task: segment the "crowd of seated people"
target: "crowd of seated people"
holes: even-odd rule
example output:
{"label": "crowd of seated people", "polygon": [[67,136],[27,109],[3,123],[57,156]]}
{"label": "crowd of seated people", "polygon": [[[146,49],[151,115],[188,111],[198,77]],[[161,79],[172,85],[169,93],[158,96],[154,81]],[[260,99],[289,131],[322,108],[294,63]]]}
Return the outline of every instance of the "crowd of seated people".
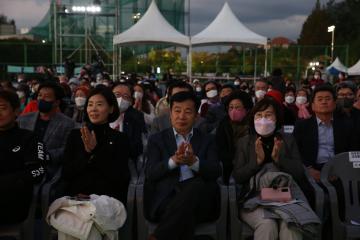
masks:
{"label": "crowd of seated people", "polygon": [[[126,208],[128,188],[131,174],[129,163],[135,163],[137,174],[145,174],[145,202],[146,218],[159,224],[148,239],[193,239],[196,226],[201,223],[213,220],[219,215],[219,202],[220,196],[217,181],[220,177],[225,185],[232,179],[243,188],[239,195],[239,217],[254,230],[254,239],[303,239],[303,229],[290,227],[285,220],[264,217],[269,210],[260,204],[252,208],[247,207],[260,195],[268,176],[280,176],[287,178],[290,189],[295,189],[316,224],[316,216],[312,208],[316,200],[307,175],[320,185],[320,174],[323,166],[337,154],[352,151],[360,151],[360,90],[354,81],[344,80],[334,85],[319,80],[321,76],[317,71],[309,85],[297,87],[285,81],[278,70],[272,78],[258,80],[253,85],[238,77],[232,82],[221,83],[213,80],[202,82],[198,80],[188,84],[188,79],[170,79],[160,87],[157,80],[141,77],[122,78],[113,81],[106,73],[92,74],[90,68],[84,68],[79,76],[37,78],[20,75],[17,82],[2,81],[0,87],[0,152],[2,164],[0,171],[0,189],[7,193],[1,197],[1,224],[10,224],[23,221],[27,215],[34,185],[49,181],[56,175],[60,176],[56,197],[60,198],[65,196],[89,199],[92,194],[105,195],[120,201]],[[141,155],[147,160],[145,165],[136,164]],[[334,184],[340,192],[342,186],[335,180]]]}

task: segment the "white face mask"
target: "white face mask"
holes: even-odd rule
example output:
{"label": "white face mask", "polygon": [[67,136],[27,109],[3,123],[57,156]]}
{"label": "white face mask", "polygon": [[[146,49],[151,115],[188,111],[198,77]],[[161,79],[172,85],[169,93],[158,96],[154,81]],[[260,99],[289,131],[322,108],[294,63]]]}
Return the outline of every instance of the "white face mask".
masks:
{"label": "white face mask", "polygon": [[296,97],[296,103],[299,104],[305,104],[307,102],[307,98],[303,96],[300,96]]}
{"label": "white face mask", "polygon": [[134,94],[134,98],[137,99],[142,99],[143,95],[143,93],[141,92],[135,91]]}
{"label": "white face mask", "polygon": [[285,102],[289,104],[293,103],[295,100],[294,96],[286,96],[285,98]]}
{"label": "white face mask", "polygon": [[260,99],[264,97],[266,93],[266,91],[261,90],[257,90],[255,93],[256,98]]}
{"label": "white face mask", "polygon": [[16,92],[19,98],[21,99],[21,98],[25,97],[25,93],[21,91],[18,91]]}
{"label": "white face mask", "polygon": [[254,120],[255,129],[258,134],[262,136],[268,136],[273,133],[276,127],[276,125],[274,121],[265,118],[261,118],[261,119]]}
{"label": "white face mask", "polygon": [[202,90],[202,88],[200,87],[196,87],[196,92],[201,92]]}
{"label": "white face mask", "polygon": [[208,98],[213,98],[217,96],[218,95],[218,91],[216,90],[211,90],[207,92],[206,95]]}
{"label": "white face mask", "polygon": [[240,82],[236,81],[234,83],[235,86],[239,86],[240,84]]}
{"label": "white face mask", "polygon": [[86,98],[84,97],[76,97],[75,99],[75,103],[78,108],[80,108],[84,107],[84,106],[86,102]]}
{"label": "white face mask", "polygon": [[127,100],[126,100],[121,97],[119,98],[117,98],[117,102],[118,102],[119,109],[121,113],[126,111],[129,107],[132,104]]}
{"label": "white face mask", "polygon": [[320,76],[318,75],[314,75],[315,80],[316,79],[320,79]]}

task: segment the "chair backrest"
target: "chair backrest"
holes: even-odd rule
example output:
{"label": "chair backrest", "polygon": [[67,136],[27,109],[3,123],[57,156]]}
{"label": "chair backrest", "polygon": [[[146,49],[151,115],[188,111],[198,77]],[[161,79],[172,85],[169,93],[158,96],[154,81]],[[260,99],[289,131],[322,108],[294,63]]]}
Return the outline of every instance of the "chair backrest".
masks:
{"label": "chair backrest", "polygon": [[349,222],[351,220],[355,221],[360,222],[360,152],[346,152],[337,155],[330,161],[325,165],[329,165],[323,169],[326,176],[334,176],[338,177],[341,181],[344,190],[345,208],[345,220]]}

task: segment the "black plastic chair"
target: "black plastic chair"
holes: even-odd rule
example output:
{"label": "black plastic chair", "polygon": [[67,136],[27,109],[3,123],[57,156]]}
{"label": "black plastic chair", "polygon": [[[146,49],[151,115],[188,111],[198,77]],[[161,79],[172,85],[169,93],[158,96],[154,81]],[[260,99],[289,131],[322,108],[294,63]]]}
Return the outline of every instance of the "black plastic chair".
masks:
{"label": "black plastic chair", "polygon": [[[227,228],[227,220],[228,198],[228,193],[227,186],[223,182],[220,177],[217,182],[220,188],[221,201],[220,210],[220,215],[218,219],[212,222],[200,224],[196,227],[195,234],[196,235],[210,236],[213,239],[222,240],[226,240]],[[138,240],[147,240],[149,235],[155,230],[157,224],[149,221],[145,218],[144,211],[144,188],[145,176],[144,171],[142,171],[136,188],[136,192],[137,214]]]}
{"label": "black plastic chair", "polygon": [[14,238],[18,240],[34,240],[35,218],[38,198],[40,190],[40,189],[45,180],[44,178],[41,183],[34,185],[33,189],[33,193],[32,200],[27,218],[22,222],[17,224],[7,225],[0,226],[0,238],[3,237],[10,237]]}
{"label": "black plastic chair", "polygon": [[[332,228],[333,239],[356,239],[360,238],[360,225],[352,224],[351,221],[354,221],[360,224],[360,152],[346,152],[337,155],[330,161],[325,164],[321,172],[321,181],[328,192],[330,205]],[[329,178],[334,176],[337,177],[341,182],[344,190],[345,208],[345,218],[343,222],[339,216],[339,203],[335,187],[330,183]]]}

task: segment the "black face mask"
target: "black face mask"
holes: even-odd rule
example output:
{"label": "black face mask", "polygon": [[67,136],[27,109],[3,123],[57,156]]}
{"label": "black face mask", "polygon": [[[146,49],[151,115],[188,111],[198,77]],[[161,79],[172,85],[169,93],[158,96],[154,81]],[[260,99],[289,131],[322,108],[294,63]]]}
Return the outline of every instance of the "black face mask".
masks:
{"label": "black face mask", "polygon": [[342,99],[337,99],[337,104],[338,108],[342,109],[347,108],[347,109],[352,107],[354,103],[354,99],[348,98],[340,98]]}
{"label": "black face mask", "polygon": [[53,108],[54,102],[51,102],[43,100],[38,100],[38,108],[41,113],[47,113],[51,112],[51,111]]}

